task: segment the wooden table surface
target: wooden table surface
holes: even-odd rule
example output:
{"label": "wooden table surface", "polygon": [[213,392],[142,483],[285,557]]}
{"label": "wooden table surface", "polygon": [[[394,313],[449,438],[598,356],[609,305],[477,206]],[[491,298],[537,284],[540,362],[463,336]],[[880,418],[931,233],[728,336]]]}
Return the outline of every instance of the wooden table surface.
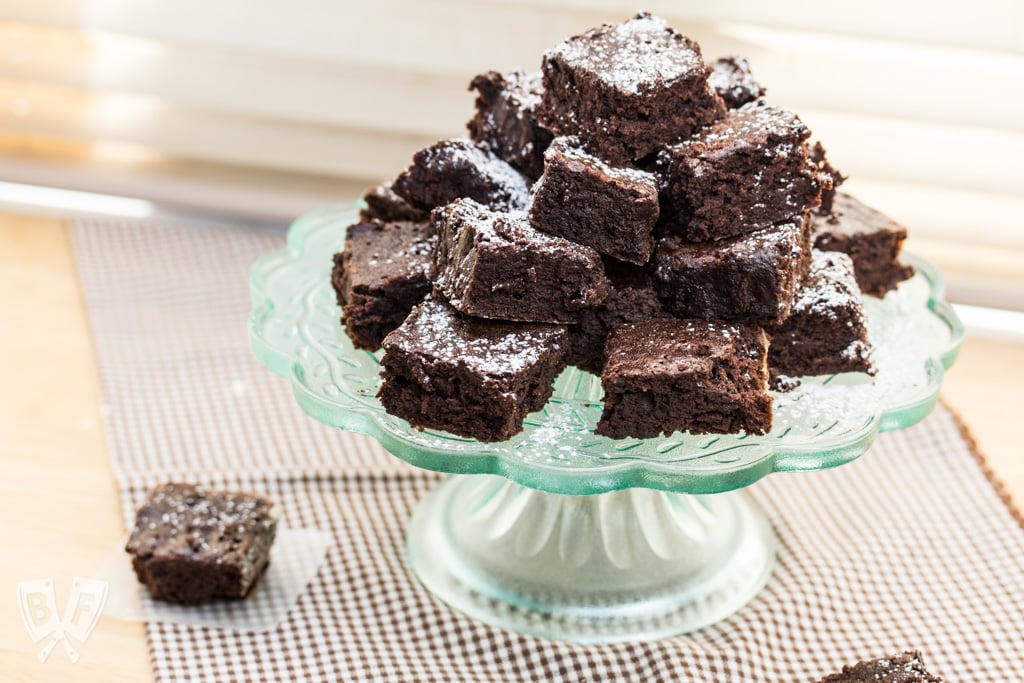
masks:
{"label": "wooden table surface", "polygon": [[[0,214],[0,451],[0,543],[4,559],[0,567],[0,591],[9,596],[0,602],[0,679],[7,681],[93,681],[138,683],[152,679],[142,625],[103,618],[89,640],[79,648],[81,660],[72,666],[58,647],[44,665],[34,655],[42,645],[30,642],[14,600],[16,582],[38,578],[54,578],[58,604],[64,605],[73,576],[91,577],[123,538],[123,527],[116,490],[105,449],[98,378],[91,338],[65,225],[59,220]],[[1018,502],[1024,499],[1024,462],[1017,440],[1020,401],[1024,396],[1024,345],[969,338],[942,394],[971,427],[981,449]]]}

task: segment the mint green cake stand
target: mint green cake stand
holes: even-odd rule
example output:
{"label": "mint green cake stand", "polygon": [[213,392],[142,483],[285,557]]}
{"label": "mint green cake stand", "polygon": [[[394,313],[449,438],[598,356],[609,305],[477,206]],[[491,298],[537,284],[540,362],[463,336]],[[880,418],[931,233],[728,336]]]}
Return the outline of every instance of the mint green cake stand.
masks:
{"label": "mint green cake stand", "polygon": [[358,205],[344,204],[312,212],[291,225],[286,247],[263,256],[252,268],[250,282],[253,304],[248,328],[253,351],[263,365],[289,381],[298,404],[315,419],[333,427],[369,435],[396,456],[417,467],[451,474],[417,506],[408,528],[408,562],[415,575],[438,599],[479,620],[521,633],[582,643],[653,639],[696,630],[729,617],[755,597],[771,575],[776,543],[768,519],[741,489],[772,473],[815,470],[843,465],[865,452],[879,433],[908,427],[924,418],[935,406],[945,370],[952,365],[963,337],[963,326],[943,298],[943,282],[935,267],[917,257],[905,255],[918,274],[883,299],[866,298],[865,309],[879,373],[873,378],[859,374],[804,379],[798,389],[774,395],[774,427],[767,436],[674,434],[665,438],[612,440],[592,433],[601,412],[602,389],[596,377],[570,367],[556,380],[554,394],[544,409],[528,417],[524,431],[506,442],[485,444],[437,431],[417,429],[385,412],[375,396],[379,387],[380,355],[354,349],[343,330],[330,281],[331,255],[343,249],[345,228],[357,219]]}

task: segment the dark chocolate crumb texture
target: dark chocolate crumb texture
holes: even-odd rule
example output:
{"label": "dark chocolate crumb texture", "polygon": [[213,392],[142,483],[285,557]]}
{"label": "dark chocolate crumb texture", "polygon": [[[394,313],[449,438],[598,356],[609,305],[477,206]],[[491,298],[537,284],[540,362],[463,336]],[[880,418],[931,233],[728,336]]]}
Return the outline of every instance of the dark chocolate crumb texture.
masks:
{"label": "dark chocolate crumb texture", "polygon": [[139,581],[145,585],[154,598],[187,605],[202,604],[217,598],[242,598],[249,594],[267,565],[279,518],[279,510],[269,499],[250,493],[207,489],[190,484],[168,483],[155,488],[137,513],[135,523],[126,547]]}

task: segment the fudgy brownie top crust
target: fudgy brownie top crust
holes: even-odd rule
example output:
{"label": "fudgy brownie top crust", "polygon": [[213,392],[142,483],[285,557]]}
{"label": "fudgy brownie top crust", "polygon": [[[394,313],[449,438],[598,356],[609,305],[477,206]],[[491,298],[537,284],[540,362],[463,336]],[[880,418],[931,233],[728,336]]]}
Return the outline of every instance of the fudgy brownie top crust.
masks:
{"label": "fudgy brownie top crust", "polygon": [[185,557],[198,561],[214,559],[218,564],[230,561],[244,562],[249,543],[240,543],[241,534],[253,539],[275,528],[279,515],[279,509],[268,499],[247,493],[211,490],[189,484],[171,483],[157,487],[143,506],[138,510],[134,528],[127,545],[127,551],[144,559],[148,557]]}
{"label": "fudgy brownie top crust", "polygon": [[491,151],[463,138],[452,138],[420,150],[414,155],[412,165],[393,182],[393,190],[417,208],[429,209],[444,205],[461,197],[468,197],[494,209],[505,210],[525,209],[529,205],[530,190],[525,179],[511,166]]}
{"label": "fudgy brownie top crust", "polygon": [[540,71],[528,73],[519,69],[503,74],[493,71],[476,76],[470,84],[470,89],[479,92],[475,103],[476,114],[466,125],[473,140],[484,145],[529,178],[536,179],[543,171],[543,153],[554,136],[538,122],[537,115],[543,92],[542,79]]}
{"label": "fudgy brownie top crust", "polygon": [[633,185],[641,192],[647,192],[649,187],[656,187],[656,176],[652,173],[626,165],[612,166],[598,156],[585,150],[579,138],[574,136],[561,136],[554,139],[544,157],[549,159],[557,155],[568,161],[589,167],[603,175],[609,180],[622,185]]}
{"label": "fudgy brownie top crust", "polygon": [[364,290],[372,290],[385,287],[396,277],[411,277],[421,273],[425,277],[429,270],[436,241],[432,224],[428,222],[398,222],[394,223],[364,222],[348,227],[344,252],[346,264],[345,281],[339,284],[343,287],[352,286]]}
{"label": "fudgy brownie top crust", "polygon": [[460,315],[444,303],[428,298],[410,314],[405,323],[387,336],[384,341],[385,350],[399,347],[406,353],[459,365],[487,377],[500,378],[512,376],[536,365],[551,348],[561,348],[565,344],[566,327],[559,325],[537,323],[518,323],[479,319]]}
{"label": "fudgy brownie top crust", "polygon": [[613,332],[608,344],[610,352],[603,376],[646,378],[691,373],[711,376],[722,361],[739,360],[739,369],[747,373],[754,363],[758,368],[763,364],[767,340],[762,329],[746,325],[693,320],[657,319],[641,323],[624,325]]}
{"label": "fudgy brownie top crust", "polygon": [[699,155],[712,159],[724,154],[729,154],[743,148],[770,149],[774,156],[786,155],[788,151],[784,145],[797,146],[810,136],[810,131],[797,116],[788,110],[755,101],[730,112],[724,117],[704,128],[688,140],[680,144],[678,148],[685,155]]}
{"label": "fudgy brownie top crust", "polygon": [[828,252],[812,249],[810,269],[792,305],[792,314],[801,313],[835,319],[837,311],[853,307],[860,308],[860,291],[854,277],[853,266],[848,256],[839,252]]}
{"label": "fudgy brownie top crust", "polygon": [[603,83],[626,94],[640,94],[664,88],[666,83],[682,78],[690,78],[705,68],[699,48],[695,42],[669,28],[663,19],[646,14],[641,14],[623,23],[602,25],[583,34],[570,38],[546,53],[548,59],[561,59],[593,74]]}

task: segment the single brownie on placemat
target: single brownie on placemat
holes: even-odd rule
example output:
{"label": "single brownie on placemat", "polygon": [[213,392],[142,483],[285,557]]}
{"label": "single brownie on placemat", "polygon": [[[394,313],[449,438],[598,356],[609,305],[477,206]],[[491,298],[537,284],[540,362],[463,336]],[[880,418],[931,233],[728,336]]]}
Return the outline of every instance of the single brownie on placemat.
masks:
{"label": "single brownie on placemat", "polygon": [[435,289],[455,308],[465,314],[494,319],[560,323],[577,321],[583,310],[596,306],[606,297],[608,286],[599,254],[594,249],[533,229],[524,212],[495,212],[465,198],[433,212],[439,240],[433,271]]}
{"label": "single brownie on placemat", "polygon": [[674,235],[660,239],[654,258],[656,285],[668,310],[681,317],[738,321],[766,326],[781,323],[788,315],[798,286],[810,263],[810,217],[805,214],[785,222],[735,238],[715,242],[693,243]]}
{"label": "single brownie on placemat", "polygon": [[543,90],[540,72],[528,73],[516,69],[504,75],[493,70],[474,78],[469,89],[477,91],[478,96],[475,102],[476,114],[467,124],[471,139],[485,146],[531,180],[538,178],[543,170],[544,160],[543,155],[553,136],[536,118]]}
{"label": "single brownie on placemat", "polygon": [[218,597],[243,598],[250,592],[267,565],[279,518],[279,510],[270,500],[250,493],[210,490],[189,484],[171,483],[156,487],[139,510],[125,550],[131,555],[134,572],[154,598],[182,604],[201,604]]}
{"label": "single brownie on placemat", "polygon": [[789,218],[819,204],[822,184],[828,182],[809,159],[805,141],[811,132],[792,112],[758,102],[753,102],[730,112],[721,120],[701,130],[690,139],[663,152],[668,157],[664,196],[668,206],[663,208],[663,222],[669,232],[678,234],[691,241],[710,241],[747,233]]}
{"label": "single brownie on placemat", "polygon": [[906,229],[887,216],[845,193],[837,193],[833,205],[833,214],[827,217],[816,217],[814,228],[814,246],[820,250],[844,252],[853,260],[858,283],[863,293],[880,297],[914,274],[913,268],[899,262],[899,255],[907,235]]}
{"label": "single brownie on placemat", "polygon": [[366,207],[360,210],[360,221],[367,222],[373,220],[388,222],[405,221],[421,222],[429,220],[429,211],[411,206],[408,202],[393,191],[392,181],[385,181],[367,190],[363,197]]}
{"label": "single brownie on placemat", "polygon": [[526,179],[510,165],[489,150],[466,139],[456,138],[438,142],[417,152],[410,167],[396,178],[392,189],[416,208],[427,209],[443,206],[458,198],[467,197],[496,210],[526,209],[530,195]]}
{"label": "single brownie on placemat", "polygon": [[415,426],[442,430],[486,442],[505,440],[522,430],[524,416],[543,407],[552,393],[552,382],[564,367],[566,328],[559,325],[492,321],[460,315],[448,305],[428,297],[403,323],[384,339],[383,382],[378,395],[387,412],[405,419]]}
{"label": "single brownie on placemat", "polygon": [[606,24],[567,40],[545,53],[542,66],[544,91],[541,115],[550,129],[561,135],[578,135],[603,158],[613,163],[645,157],[662,145],[683,139],[724,113],[724,103],[708,86],[706,69],[698,44],[668,27],[662,19],[643,13],[619,24]]}
{"label": "single brownie on placemat", "polygon": [[531,224],[538,229],[592,247],[600,253],[641,266],[649,260],[654,248],[653,230],[659,216],[658,183],[653,174],[626,166],[612,166],[583,150],[577,138],[559,137],[546,151],[544,173],[535,187],[533,202],[529,213]]}
{"label": "single brownie on placemat", "polygon": [[766,358],[768,342],[765,332],[759,327],[694,320],[660,319],[621,326],[611,333],[606,348],[607,362],[600,378],[605,392],[604,411],[594,432],[613,438],[650,438],[679,431],[694,433],[737,433],[763,434],[771,428],[772,401],[767,392]]}
{"label": "single brownie on placemat", "polygon": [[352,225],[347,230],[344,251],[335,255],[332,281],[342,313],[342,322],[355,347],[368,350],[377,350],[383,337],[400,324],[415,305],[422,301],[431,289],[429,274],[436,240],[431,223],[396,222],[388,223],[373,221]]}
{"label": "single brownie on placemat", "polygon": [[725,57],[717,60],[712,66],[712,71],[708,78],[710,84],[713,89],[723,100],[728,108],[735,109],[764,95],[765,89],[752,75],[748,61],[742,57]]}
{"label": "single brownie on placemat", "polygon": [[871,360],[871,346],[868,340],[860,292],[855,279],[853,265],[849,257],[842,253],[813,250],[809,271],[800,287],[789,315],[783,323],[770,331],[769,368],[773,374],[793,377],[851,372],[875,372]]}

